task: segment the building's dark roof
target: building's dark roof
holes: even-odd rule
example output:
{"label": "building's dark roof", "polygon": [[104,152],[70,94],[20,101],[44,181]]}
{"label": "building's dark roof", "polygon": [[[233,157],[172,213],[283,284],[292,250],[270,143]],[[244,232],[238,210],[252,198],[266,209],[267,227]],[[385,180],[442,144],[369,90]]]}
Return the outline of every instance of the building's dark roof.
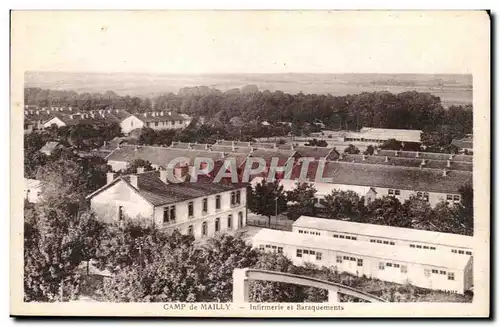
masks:
{"label": "building's dark roof", "polygon": [[181,149],[203,150],[207,150],[210,148],[210,144],[202,144],[194,143],[176,142],[172,142],[170,148]]}
{"label": "building's dark roof", "polygon": [[[178,202],[219,193],[244,187],[246,185],[239,183],[231,183],[227,182],[213,183],[211,178],[207,177],[206,178],[200,177],[197,182],[193,183],[189,182],[189,174],[186,178],[187,182],[177,183],[165,183],[160,180],[160,172],[156,171],[151,171],[136,175],[138,184],[137,192],[149,202],[155,206],[165,205]],[[130,184],[130,175],[118,177],[113,183],[122,179]],[[88,196],[92,197],[109,187],[112,183],[104,187]]]}
{"label": "building's dark roof", "polygon": [[385,162],[385,157],[381,156],[369,155],[364,156],[365,159],[363,161],[363,155],[359,154],[358,155],[348,154],[342,154],[343,158],[337,160],[345,162],[352,162],[370,164],[375,164],[395,166],[402,166],[419,168],[424,159],[426,164],[421,168],[445,169],[456,170],[473,171],[473,166],[471,162],[455,161],[454,159],[450,160],[450,167],[447,167],[447,161],[443,160],[437,160],[418,158],[400,157],[388,156],[388,162]]}
{"label": "building's dark roof", "polygon": [[[445,161],[450,159],[450,154],[444,153],[418,152],[418,158],[422,159],[443,160]],[[452,159],[454,161],[473,162],[473,156],[469,155],[459,154],[455,154]],[[417,152],[409,151],[398,151],[398,157],[412,158],[416,158]],[[396,151],[390,150],[379,150],[377,156],[387,156],[391,157],[395,156]]]}
{"label": "building's dark roof", "polygon": [[188,163],[192,165],[194,162],[195,158],[210,158],[215,161],[223,161],[225,158],[234,157],[238,166],[243,162],[246,157],[246,154],[234,154],[208,150],[194,150],[160,147],[148,146],[120,145],[120,147],[111,152],[107,158],[108,161],[129,162],[138,159],[142,159],[150,162],[155,165],[161,166],[166,168],[171,161],[176,158],[184,157],[188,159]]}
{"label": "building's dark roof", "polygon": [[328,154],[332,151],[332,148],[321,147],[305,146],[296,146],[295,150],[299,156],[304,157],[312,157],[316,159],[317,160],[321,159],[325,159]]}
{"label": "building's dark roof", "polygon": [[[443,177],[443,170],[413,168],[398,166],[388,166],[373,164],[367,164],[340,162],[326,162],[323,174],[324,177],[332,179],[331,183],[338,184],[378,187],[444,193],[458,193],[458,189],[463,185],[467,183],[472,183],[472,172],[462,171],[448,171],[447,175]],[[307,177],[311,180],[315,180],[318,162],[311,162],[309,166]],[[301,164],[293,168],[292,179],[298,179],[300,175]]]}
{"label": "building's dark roof", "polygon": [[294,156],[295,152],[294,150],[264,149],[256,149],[250,154],[252,157],[259,158],[263,158],[268,166],[271,162],[273,158],[278,158],[278,166],[282,166],[286,164],[288,160]]}

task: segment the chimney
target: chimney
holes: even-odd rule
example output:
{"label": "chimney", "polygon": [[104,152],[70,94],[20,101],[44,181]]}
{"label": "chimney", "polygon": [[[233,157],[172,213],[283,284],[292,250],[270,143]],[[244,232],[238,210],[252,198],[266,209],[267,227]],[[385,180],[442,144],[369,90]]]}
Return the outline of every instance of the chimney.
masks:
{"label": "chimney", "polygon": [[46,114],[50,114],[50,111],[49,110],[45,111],[48,113]]}
{"label": "chimney", "polygon": [[419,156],[419,152],[417,150],[416,154],[416,158],[420,157]]}
{"label": "chimney", "polygon": [[107,183],[105,184],[110,184],[115,178],[115,174],[112,172],[108,172],[106,175],[107,179]]}
{"label": "chimney", "polygon": [[426,164],[426,160],[424,159],[422,159],[421,166],[427,165]]}
{"label": "chimney", "polygon": [[378,153],[378,148],[375,148],[374,150],[374,154],[377,155]]}
{"label": "chimney", "polygon": [[171,116],[172,114],[171,110],[170,112],[169,110],[168,115]]}
{"label": "chimney", "polygon": [[453,156],[455,155],[451,154],[450,153],[449,160],[451,160],[455,157]]}
{"label": "chimney", "polygon": [[138,147],[137,145],[134,147],[134,151],[138,151]]}
{"label": "chimney", "polygon": [[232,147],[232,151],[235,152],[236,151],[235,146],[233,141]]}
{"label": "chimney", "polygon": [[221,157],[224,158],[225,158],[226,154],[225,152],[221,152]]}
{"label": "chimney", "polygon": [[69,118],[72,119],[74,118],[73,115],[69,115]]}
{"label": "chimney", "polygon": [[68,109],[71,113],[73,109],[72,107],[68,107]]}
{"label": "chimney", "polygon": [[209,145],[208,147],[208,144],[205,144],[205,149],[208,149]]}
{"label": "chimney", "polygon": [[107,110],[108,114],[111,114],[111,109],[109,109]]}
{"label": "chimney", "polygon": [[146,117],[147,117],[147,113],[143,113],[143,116]]}
{"label": "chimney", "polygon": [[144,167],[137,167],[137,174],[139,174],[144,173],[145,169]]}
{"label": "chimney", "polygon": [[181,179],[186,176],[189,171],[189,167],[187,164],[183,164],[185,165],[179,166],[174,167],[174,175],[177,179]]}
{"label": "chimney", "polygon": [[194,147],[190,144],[192,143],[188,143],[188,149],[192,150],[193,148]]}
{"label": "chimney", "polygon": [[344,158],[344,154],[343,153],[339,153],[339,160],[343,160]]}
{"label": "chimney", "polygon": [[366,159],[366,155],[363,155],[362,158],[363,161],[367,160]]}
{"label": "chimney", "polygon": [[274,143],[274,149],[277,149],[278,147],[276,143]]}
{"label": "chimney", "polygon": [[399,152],[397,151],[396,150],[394,154],[396,157],[399,156]]}
{"label": "chimney", "polygon": [[160,113],[160,116],[164,116],[164,112],[162,110]]}
{"label": "chimney", "polygon": [[252,147],[250,147],[250,153],[253,153],[254,152],[254,148]]}
{"label": "chimney", "polygon": [[167,177],[167,170],[160,170],[160,179],[163,183],[168,184]]}
{"label": "chimney", "polygon": [[448,172],[448,170],[447,169],[443,169],[442,176],[447,176]]}
{"label": "chimney", "polygon": [[447,160],[447,165],[446,165],[449,169],[451,166],[451,161],[449,160]]}
{"label": "chimney", "polygon": [[389,160],[388,156],[385,156],[385,160],[383,161],[388,162]]}
{"label": "chimney", "polygon": [[137,175],[130,175],[130,181],[131,185],[137,189],[138,187],[138,179]]}

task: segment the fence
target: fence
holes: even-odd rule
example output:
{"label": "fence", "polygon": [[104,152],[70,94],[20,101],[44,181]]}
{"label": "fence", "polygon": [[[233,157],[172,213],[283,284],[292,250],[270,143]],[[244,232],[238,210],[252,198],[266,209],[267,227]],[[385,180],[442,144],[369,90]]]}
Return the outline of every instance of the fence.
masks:
{"label": "fence", "polygon": [[249,218],[247,216],[247,224],[248,226],[252,226],[266,228],[275,229],[279,230],[292,231],[292,224],[291,220],[289,223],[285,223],[273,222],[271,219],[271,223],[270,225],[266,218],[266,220]]}

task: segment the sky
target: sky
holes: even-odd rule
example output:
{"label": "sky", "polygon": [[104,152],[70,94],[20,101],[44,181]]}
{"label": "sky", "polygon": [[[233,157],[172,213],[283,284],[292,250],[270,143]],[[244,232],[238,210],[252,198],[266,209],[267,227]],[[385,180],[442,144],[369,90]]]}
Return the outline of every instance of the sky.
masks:
{"label": "sky", "polygon": [[488,17],[484,12],[384,12],[273,11],[204,11],[120,11],[65,11],[27,11],[12,13],[12,47],[25,71],[114,72],[193,74],[226,73],[413,73],[448,74],[472,74],[480,60],[485,60],[485,43],[489,42]]}

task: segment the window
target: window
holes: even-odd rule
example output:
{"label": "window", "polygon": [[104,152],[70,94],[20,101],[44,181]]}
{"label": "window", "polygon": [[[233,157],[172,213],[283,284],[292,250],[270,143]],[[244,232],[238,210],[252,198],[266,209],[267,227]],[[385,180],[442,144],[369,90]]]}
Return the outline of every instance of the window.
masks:
{"label": "window", "polygon": [[303,254],[309,254],[309,251],[307,250],[303,250]]}
{"label": "window", "polygon": [[350,257],[350,261],[356,261],[356,258],[352,257]]}
{"label": "window", "polygon": [[454,195],[453,200],[456,201],[460,201],[460,196],[458,195]]}
{"label": "window", "polygon": [[239,189],[236,193],[236,203],[239,204],[241,203],[241,192]]}
{"label": "window", "polygon": [[395,242],[390,242],[390,245],[395,245]]}
{"label": "window", "polygon": [[118,219],[119,221],[123,221],[124,220],[123,207],[124,206],[119,206],[118,209]]}
{"label": "window", "polygon": [[208,212],[208,200],[209,199],[205,198],[203,200],[203,211],[204,213]]}
{"label": "window", "polygon": [[383,244],[389,244],[389,242],[387,241],[383,241]]}
{"label": "window", "polygon": [[376,240],[377,243],[381,244],[383,242],[380,240]]}
{"label": "window", "polygon": [[440,270],[440,274],[442,275],[446,275],[446,271]]}
{"label": "window", "polygon": [[231,192],[231,205],[234,205],[236,202],[235,192]]}
{"label": "window", "polygon": [[303,233],[303,231],[302,230],[298,230],[298,233]]}
{"label": "window", "polygon": [[362,267],[363,265],[363,259],[358,259],[357,262],[357,266]]}
{"label": "window", "polygon": [[434,247],[430,247],[431,250],[436,250],[436,248]]}
{"label": "window", "polygon": [[302,257],[302,250],[301,249],[297,249],[296,252],[296,257]]}
{"label": "window", "polygon": [[216,218],[215,223],[215,232],[219,232],[220,230],[220,218]]}
{"label": "window", "polygon": [[454,273],[450,272],[448,274],[448,280],[454,280]]}
{"label": "window", "polygon": [[349,258],[350,257],[345,256],[343,256],[343,260],[347,260],[348,262]]}
{"label": "window", "polygon": [[322,253],[320,252],[316,252],[316,260],[322,260]]}
{"label": "window", "polygon": [[394,194],[394,190],[393,189],[389,189],[388,192],[389,195],[393,195]]}
{"label": "window", "polygon": [[203,222],[202,225],[202,235],[205,236],[208,234],[208,229],[207,222]]}
{"label": "window", "polygon": [[400,190],[395,190],[395,195],[400,195]]}
{"label": "window", "polygon": [[339,235],[340,238],[343,239],[346,237],[343,235]]}
{"label": "window", "polygon": [[473,252],[469,251],[464,252],[468,255],[472,255],[472,253]]}
{"label": "window", "polygon": [[447,196],[447,200],[452,200],[453,198],[453,196],[448,194]]}
{"label": "window", "polygon": [[232,215],[229,215],[227,219],[227,226],[228,230],[232,229]]}
{"label": "window", "polygon": [[432,269],[432,273],[434,274],[438,274],[439,273],[437,269]]}
{"label": "window", "polygon": [[194,207],[193,202],[189,202],[188,205],[188,216],[191,217],[194,215]]}
{"label": "window", "polygon": [[371,243],[375,243],[377,241],[373,239],[370,239],[370,241]]}
{"label": "window", "polygon": [[403,265],[401,265],[400,269],[401,273],[407,273],[407,266]]}
{"label": "window", "polygon": [[385,270],[385,266],[384,262],[379,262],[379,270]]}
{"label": "window", "polygon": [[421,249],[423,247],[420,245],[416,245],[417,248]]}
{"label": "window", "polygon": [[259,245],[259,250],[264,250],[264,245],[260,244],[262,245]]}
{"label": "window", "polygon": [[395,263],[394,266],[394,268],[400,268],[400,265]]}
{"label": "window", "polygon": [[271,248],[271,246],[269,245],[265,245],[266,248]]}
{"label": "window", "polygon": [[351,237],[349,236],[345,236],[346,239],[351,239]]}
{"label": "window", "polygon": [[310,249],[309,254],[314,255],[315,255],[315,251],[311,250]]}
{"label": "window", "polygon": [[337,264],[338,263],[342,263],[343,261],[342,260],[342,256],[337,256],[336,259]]}
{"label": "window", "polygon": [[458,253],[460,254],[464,254],[464,251],[463,250],[459,250]]}
{"label": "window", "polygon": [[333,235],[334,238],[338,238],[340,236],[336,234]]}
{"label": "window", "polygon": [[387,268],[388,267],[392,267],[392,263],[386,263]]}
{"label": "window", "polygon": [[430,277],[430,270],[428,269],[424,269],[424,276],[426,277]]}
{"label": "window", "polygon": [[277,248],[278,252],[277,250],[278,253],[283,253],[283,247],[279,247]]}
{"label": "window", "polygon": [[194,225],[189,225],[188,230],[188,235],[194,235],[193,226]]}
{"label": "window", "polygon": [[165,207],[163,211],[163,223],[167,223],[171,220],[169,218],[169,214],[170,208],[169,207]]}
{"label": "window", "polygon": [[429,249],[429,247],[427,246],[423,246],[423,249]]}
{"label": "window", "polygon": [[221,207],[221,199],[220,195],[217,195],[216,197],[216,201],[215,205],[216,209],[220,209]]}
{"label": "window", "polygon": [[452,249],[451,252],[453,253],[457,253],[457,250],[456,249]]}
{"label": "window", "polygon": [[243,214],[244,213],[240,212],[238,214],[238,228],[242,228],[244,224],[243,219]]}
{"label": "window", "polygon": [[[351,237],[352,240],[357,240],[357,237]],[[319,233],[318,234],[319,236]]]}
{"label": "window", "polygon": [[410,244],[411,249],[412,248],[415,248],[415,245],[414,244]]}
{"label": "window", "polygon": [[429,201],[429,193],[425,192],[424,193],[423,198],[425,201]]}
{"label": "window", "polygon": [[420,192],[417,192],[417,197],[420,198],[422,197],[422,192],[418,191]]}

